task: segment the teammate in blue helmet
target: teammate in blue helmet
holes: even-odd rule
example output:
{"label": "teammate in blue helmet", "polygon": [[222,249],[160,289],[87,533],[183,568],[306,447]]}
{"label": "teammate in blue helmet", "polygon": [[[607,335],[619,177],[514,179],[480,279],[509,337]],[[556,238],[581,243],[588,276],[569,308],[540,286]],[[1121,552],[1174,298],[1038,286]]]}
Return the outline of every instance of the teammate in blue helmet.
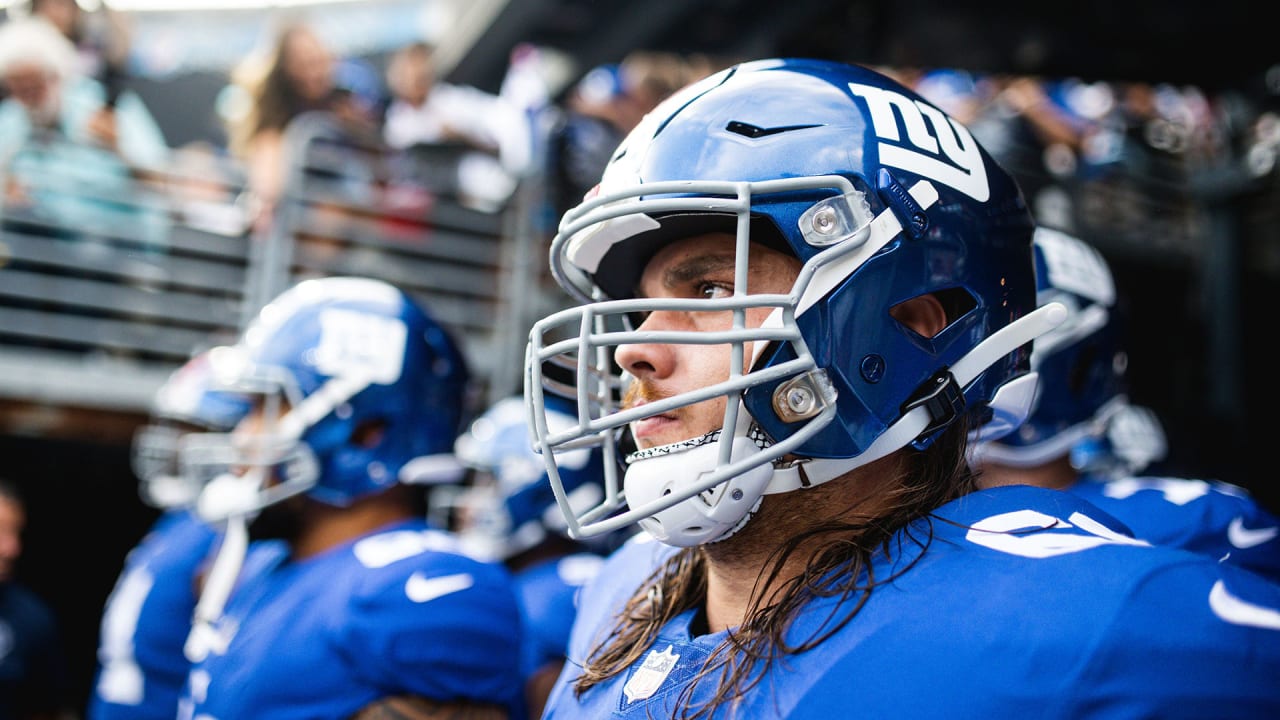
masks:
{"label": "teammate in blue helmet", "polygon": [[[563,288],[583,303],[534,323],[526,358],[526,391],[536,443],[573,536],[590,538],[637,522],[646,532],[614,552],[582,595],[565,666],[548,700],[544,717],[949,717],[1260,717],[1280,713],[1280,585],[1203,556],[1136,541],[1112,516],[1069,494],[1024,485],[980,490],[967,462],[969,437],[990,440],[1022,423],[1035,392],[1031,342],[1066,318],[1062,304],[1037,305],[1030,216],[1018,187],[960,124],[910,90],[867,68],[817,60],[774,59],[736,65],[684,89],[656,108],[618,147],[594,194],[564,216],[550,250],[551,269]],[[605,500],[580,514],[568,507],[558,453],[584,447],[605,452]],[[547,418],[546,397],[552,389],[576,398],[572,426],[560,429]]]}
{"label": "teammate in blue helmet", "polygon": [[975,456],[982,467],[982,485],[1028,484],[1068,491],[1087,500],[1123,521],[1140,540],[1192,550],[1280,579],[1280,519],[1261,505],[1244,489],[1224,482],[1138,474],[1151,462],[1163,458],[1167,445],[1161,425],[1151,410],[1128,403],[1127,358],[1116,313],[1117,291],[1110,269],[1101,253],[1078,237],[1041,227],[1034,236],[1041,303],[1061,302],[1071,310],[1067,321],[1035,342],[1032,360],[1041,382],[1030,417],[1014,432],[975,448]]}
{"label": "teammate in blue helmet", "polygon": [[[455,444],[457,458],[471,469],[470,483],[462,487],[444,486],[432,498],[432,508],[453,510],[453,524],[464,546],[479,555],[502,560],[513,572],[525,627],[522,662],[531,717],[538,717],[549,690],[563,664],[580,589],[598,572],[604,555],[626,539],[619,534],[594,538],[589,542],[568,538],[563,515],[558,507],[541,457],[533,450],[526,409],[522,396],[501,398],[475,419]],[[583,448],[562,453],[558,460],[563,485],[570,507],[586,508],[599,502],[603,494],[602,452],[597,448]],[[548,421],[559,427],[569,427],[574,421],[565,400],[549,397]]]}
{"label": "teammate in blue helmet", "polygon": [[[237,344],[237,355],[218,369],[225,385],[253,398],[253,409],[231,434],[194,436],[183,447],[184,463],[231,469],[204,488],[196,508],[206,520],[226,522],[228,535],[206,580],[186,650],[194,662],[180,707],[180,718],[387,717],[395,713],[474,712],[502,718],[523,716],[518,660],[520,615],[508,572],[500,563],[482,562],[463,553],[453,537],[427,526],[424,483],[457,482],[462,469],[451,453],[464,411],[469,376],[462,353],[445,329],[403,291],[381,280],[332,277],[302,281],[265,306]],[[277,563],[239,561],[233,551],[264,537],[287,542],[289,553]]]}
{"label": "teammate in blue helmet", "polygon": [[[455,485],[442,487],[451,497],[440,504],[463,516],[454,523],[462,542],[475,554],[507,561],[515,560],[550,541],[566,541],[579,548],[587,546],[567,536],[564,518],[558,507],[541,456],[534,451],[528,424],[529,416],[522,397],[514,396],[498,400],[475,419],[455,443],[455,455],[472,473],[471,483],[459,491]],[[602,454],[598,448],[585,448],[561,453],[559,463],[563,487],[571,507],[582,508],[598,505],[603,495]],[[548,395],[548,419],[559,427],[570,427],[574,422],[567,400]],[[618,540],[615,535],[591,543],[592,550],[609,551]]]}
{"label": "teammate in blue helmet", "polygon": [[183,652],[198,594],[198,579],[217,545],[218,531],[195,515],[194,506],[202,481],[179,467],[179,448],[184,436],[193,432],[229,431],[250,409],[239,395],[216,392],[211,360],[218,348],[198,352],[170,375],[153,397],[148,422],[134,434],[131,459],[143,501],[161,512],[137,546],[126,556],[122,570],[104,607],[99,636],[97,675],[87,710],[87,720],[172,720],[190,666]]}

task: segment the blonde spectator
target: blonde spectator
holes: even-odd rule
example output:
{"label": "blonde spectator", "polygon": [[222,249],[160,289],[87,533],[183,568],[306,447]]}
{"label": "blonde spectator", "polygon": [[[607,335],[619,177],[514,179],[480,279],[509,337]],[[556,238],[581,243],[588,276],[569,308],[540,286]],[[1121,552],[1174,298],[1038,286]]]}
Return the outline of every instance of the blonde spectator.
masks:
{"label": "blonde spectator", "polygon": [[254,211],[255,226],[260,226],[273,212],[283,188],[288,164],[284,146],[284,134],[290,123],[304,112],[329,110],[333,99],[335,58],[328,46],[310,26],[302,22],[290,22],[283,25],[276,34],[265,63],[256,55],[248,57],[232,72],[232,82],[246,92],[249,101],[246,112],[231,119],[229,130],[229,147],[234,157],[246,166],[247,188],[256,207]]}

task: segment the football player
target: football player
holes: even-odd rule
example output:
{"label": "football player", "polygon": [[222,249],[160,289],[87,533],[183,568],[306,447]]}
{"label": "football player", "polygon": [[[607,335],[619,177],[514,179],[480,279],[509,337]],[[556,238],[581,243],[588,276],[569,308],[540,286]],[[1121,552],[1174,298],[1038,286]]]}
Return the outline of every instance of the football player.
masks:
{"label": "football player", "polygon": [[1030,417],[1016,431],[975,448],[975,459],[982,465],[981,485],[1029,484],[1071,491],[1118,518],[1144,541],[1192,550],[1280,579],[1280,519],[1264,508],[1245,489],[1221,481],[1138,475],[1149,463],[1162,458],[1168,446],[1158,419],[1150,410],[1128,403],[1127,358],[1116,313],[1117,289],[1105,258],[1093,247],[1070,234],[1039,227],[1034,237],[1040,303],[1060,302],[1071,311],[1064,323],[1035,341],[1031,361],[1041,380]]}
{"label": "football player", "polygon": [[[473,421],[454,446],[458,459],[471,470],[464,486],[442,486],[430,496],[433,512],[450,511],[449,522],[466,548],[477,555],[502,561],[513,572],[525,630],[522,659],[530,717],[539,718],[545,697],[563,664],[579,591],[598,571],[604,555],[626,539],[619,534],[594,538],[590,543],[570,538],[540,457],[533,449],[526,406],[521,396],[501,398]],[[603,453],[596,447],[563,452],[558,462],[569,506],[583,508],[598,504],[603,495],[602,474]],[[554,409],[547,412],[548,421],[561,428],[571,426],[573,418]],[[553,408],[564,399],[548,398]]]}
{"label": "football player", "polygon": [[100,628],[97,673],[87,712],[88,720],[172,720],[190,666],[183,652],[199,592],[199,580],[217,544],[218,531],[195,514],[194,506],[202,481],[179,468],[179,444],[189,432],[229,431],[249,409],[241,397],[216,391],[211,358],[219,354],[219,347],[197,353],[169,376],[152,400],[149,421],[134,434],[131,458],[143,502],[162,511],[137,546],[126,556],[124,566],[105,605]]}
{"label": "football player", "polygon": [[[1025,420],[1037,381],[1028,361],[1033,340],[1066,318],[1061,303],[1037,307],[1030,213],[1016,183],[956,121],[900,84],[867,68],[809,59],[775,59],[739,64],[682,90],[654,110],[618,147],[595,192],[564,216],[550,250],[551,269],[563,288],[582,303],[535,322],[525,358],[535,440],[559,499],[558,451],[595,446],[620,451],[625,463],[605,462],[605,502],[565,518],[572,534],[586,538],[638,522],[651,541],[631,540],[612,555],[583,593],[565,666],[547,702],[545,717],[1072,717],[1253,718],[1280,714],[1280,585],[1215,559],[1136,540],[1110,515],[1068,493],[1022,485],[979,490],[967,461],[969,437],[992,440]],[[548,369],[574,368],[575,424],[559,430],[544,416]]]}
{"label": "football player", "polygon": [[370,278],[331,277],[302,281],[265,306],[238,342],[239,368],[224,375],[229,386],[253,398],[252,409],[230,434],[194,436],[183,447],[184,463],[228,470],[204,487],[196,507],[207,521],[225,520],[229,540],[242,524],[249,541],[278,537],[290,551],[277,563],[240,562],[246,540],[224,541],[206,582],[187,649],[193,663],[178,717],[207,720],[255,717],[416,717],[457,711],[490,718],[523,717],[518,658],[520,614],[508,573],[500,563],[480,561],[463,553],[454,538],[427,525],[424,483],[457,482],[463,470],[451,453],[461,426],[469,379],[462,353],[445,329],[401,289]]}

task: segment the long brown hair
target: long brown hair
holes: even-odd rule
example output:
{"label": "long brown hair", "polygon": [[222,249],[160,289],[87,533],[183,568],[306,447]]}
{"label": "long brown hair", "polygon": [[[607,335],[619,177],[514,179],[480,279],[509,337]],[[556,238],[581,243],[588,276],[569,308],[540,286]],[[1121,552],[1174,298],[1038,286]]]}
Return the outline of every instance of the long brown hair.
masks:
{"label": "long brown hair", "polygon": [[314,34],[314,30],[302,20],[291,18],[280,26],[264,69],[254,70],[248,62],[249,70],[239,69],[238,74],[257,75],[246,79],[241,77],[240,82],[246,84],[251,104],[248,113],[230,131],[231,146],[236,155],[243,157],[249,150],[251,141],[260,133],[266,130],[283,131],[291,120],[306,111],[328,108],[327,98],[319,102],[307,99],[301,94],[287,71],[287,56],[296,37]]}
{"label": "long brown hair", "polygon": [[[896,533],[923,517],[923,533],[907,533],[901,540],[921,547],[920,558],[932,539],[931,511],[977,488],[975,478],[965,459],[968,428],[962,418],[943,431],[925,451],[905,450],[887,498],[878,498],[883,509],[873,517],[854,521],[830,521],[816,524],[784,541],[771,554],[752,594],[745,620],[716,648],[680,698],[684,718],[706,717],[726,702],[732,707],[764,678],[771,664],[782,657],[801,653],[824,642],[848,624],[865,604],[876,587],[894,578],[875,578],[871,560],[878,555],[893,557]],[[577,695],[627,670],[650,646],[663,626],[682,612],[700,607],[705,600],[707,572],[705,555],[701,548],[685,548],[673,555],[650,575],[624,607],[615,624],[596,651],[589,656],[573,686]],[[812,635],[792,645],[785,638],[786,630],[805,604],[816,598],[840,598],[840,611],[829,616]],[[800,550],[809,555],[801,573],[784,581],[765,603],[762,590],[772,586]],[[695,684],[708,681],[716,682],[717,691],[706,704],[688,706]],[[909,571],[913,561],[897,572]]]}

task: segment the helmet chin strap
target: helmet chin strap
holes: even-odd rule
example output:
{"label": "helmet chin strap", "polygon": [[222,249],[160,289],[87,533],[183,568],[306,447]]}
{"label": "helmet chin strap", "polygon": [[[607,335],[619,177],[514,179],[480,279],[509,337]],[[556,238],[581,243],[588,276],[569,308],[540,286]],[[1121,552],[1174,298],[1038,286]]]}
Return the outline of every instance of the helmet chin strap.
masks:
{"label": "helmet chin strap", "polygon": [[[932,418],[926,406],[917,406],[889,426],[865,451],[854,457],[833,459],[817,458],[807,459],[787,467],[775,467],[773,477],[765,490],[765,494],[777,494],[825,483],[850,471],[884,457],[914,441],[931,424]],[[992,334],[957,362],[950,371],[959,387],[965,387],[990,366],[1019,347],[1062,323],[1069,313],[1064,305],[1054,302],[1041,307]]]}
{"label": "helmet chin strap", "polygon": [[247,518],[243,515],[236,515],[228,519],[222,535],[220,547],[203,584],[201,593],[193,614],[192,626],[184,647],[184,654],[190,662],[200,662],[212,652],[225,652],[225,644],[214,625],[221,616],[243,564],[248,548]]}
{"label": "helmet chin strap", "polygon": [[[641,527],[666,544],[683,547],[705,544],[723,539],[738,531],[758,506],[771,473],[770,463],[754,458],[760,450],[746,434],[746,426],[750,424],[750,415],[741,410],[738,415],[738,432],[724,439],[719,431],[691,440],[641,451],[643,456],[629,465],[624,478],[625,495],[629,506],[645,515],[638,521]],[[722,464],[722,444],[730,442],[728,466]],[[744,466],[738,472],[725,472],[731,466]],[[681,498],[668,504],[671,496]],[[717,481],[712,478],[723,475],[725,479]]]}

